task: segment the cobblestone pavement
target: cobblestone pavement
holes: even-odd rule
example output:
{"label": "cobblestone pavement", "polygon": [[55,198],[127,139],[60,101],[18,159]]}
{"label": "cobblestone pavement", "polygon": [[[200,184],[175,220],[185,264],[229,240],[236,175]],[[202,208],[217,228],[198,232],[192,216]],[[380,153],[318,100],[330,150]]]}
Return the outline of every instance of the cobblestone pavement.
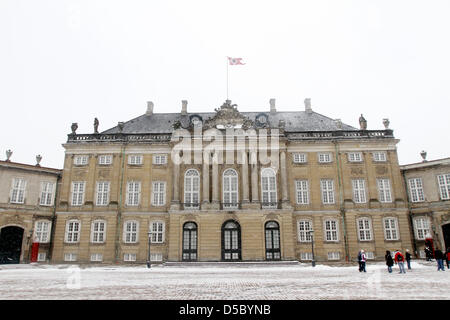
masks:
{"label": "cobblestone pavement", "polygon": [[283,266],[197,266],[168,266],[154,265],[150,270],[143,266],[87,266],[65,265],[0,265],[0,299],[147,299],[156,300],[160,299],[205,300],[234,299],[238,300],[259,299],[263,300],[336,299],[450,299],[450,270],[438,272],[434,262],[423,262],[413,263],[413,269],[404,274],[399,274],[396,266],[392,274],[388,273],[383,262],[368,264],[367,273],[359,273],[356,265],[336,266],[318,265],[314,268],[307,264]]}

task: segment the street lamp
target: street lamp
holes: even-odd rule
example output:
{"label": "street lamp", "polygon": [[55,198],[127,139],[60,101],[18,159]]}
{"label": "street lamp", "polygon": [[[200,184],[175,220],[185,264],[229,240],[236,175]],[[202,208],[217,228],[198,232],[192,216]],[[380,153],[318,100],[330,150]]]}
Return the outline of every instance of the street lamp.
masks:
{"label": "street lamp", "polygon": [[148,234],[148,252],[147,267],[150,268],[151,268],[151,257],[150,252],[151,236],[151,231],[149,231]]}
{"label": "street lamp", "polygon": [[311,230],[309,232],[311,238],[312,250],[312,267],[315,267],[315,263],[314,248],[314,240],[313,236],[314,232],[315,231]]}

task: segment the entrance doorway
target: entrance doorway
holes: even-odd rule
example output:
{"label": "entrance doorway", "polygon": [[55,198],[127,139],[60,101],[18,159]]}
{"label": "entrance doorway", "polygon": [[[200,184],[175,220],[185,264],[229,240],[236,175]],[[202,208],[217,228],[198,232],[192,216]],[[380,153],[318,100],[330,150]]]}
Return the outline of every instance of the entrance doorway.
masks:
{"label": "entrance doorway", "polygon": [[280,237],[279,226],[277,222],[273,221],[270,221],[265,224],[265,229],[266,251],[266,260],[280,260],[281,258],[280,241]]}
{"label": "entrance doorway", "polygon": [[192,222],[186,222],[183,226],[183,245],[182,260],[185,261],[196,261],[197,259],[197,227],[196,223]]}
{"label": "entrance doorway", "polygon": [[236,221],[230,220],[223,224],[222,229],[222,260],[229,261],[237,261],[241,260],[241,234],[240,225]]}
{"label": "entrance doorway", "polygon": [[20,263],[20,258],[21,254],[24,229],[20,227],[14,226],[7,226],[0,229],[0,264],[16,264]]}
{"label": "entrance doorway", "polygon": [[445,252],[450,246],[450,223],[443,225],[442,228],[444,240],[445,246],[442,251]]}

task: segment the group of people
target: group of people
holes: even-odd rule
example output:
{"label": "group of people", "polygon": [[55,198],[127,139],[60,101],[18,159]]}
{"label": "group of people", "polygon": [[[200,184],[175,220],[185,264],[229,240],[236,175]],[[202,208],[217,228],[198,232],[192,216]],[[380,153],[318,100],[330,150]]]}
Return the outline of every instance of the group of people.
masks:
{"label": "group of people", "polygon": [[[388,272],[392,274],[392,268],[394,263],[398,265],[399,269],[399,273],[406,273],[404,262],[406,261],[408,271],[411,270],[411,254],[407,248],[404,256],[401,251],[398,250],[394,251],[394,254],[387,250],[385,257],[386,264],[388,268]],[[449,263],[450,257],[450,246],[445,253],[438,249],[434,250],[434,256],[436,260],[438,268],[437,270],[440,271],[440,270],[445,271],[444,264],[446,260],[447,268],[450,269]],[[358,254],[359,272],[366,272],[366,264],[367,258],[366,254],[364,250],[360,250]]]}

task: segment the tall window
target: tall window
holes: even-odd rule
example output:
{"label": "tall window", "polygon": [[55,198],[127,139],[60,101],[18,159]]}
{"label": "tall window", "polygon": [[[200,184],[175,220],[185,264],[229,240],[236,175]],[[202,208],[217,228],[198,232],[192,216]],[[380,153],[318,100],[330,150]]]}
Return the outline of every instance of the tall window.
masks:
{"label": "tall window", "polygon": [[40,243],[48,243],[50,239],[50,232],[51,222],[49,221],[40,220],[35,222],[35,227],[34,231],[35,235],[34,238]]}
{"label": "tall window", "polygon": [[313,230],[312,225],[312,221],[310,220],[299,220],[298,223],[298,238],[300,242],[311,242],[311,236],[310,231],[312,231]]}
{"label": "tall window", "polygon": [[275,171],[271,168],[266,168],[261,171],[261,177],[262,199],[262,204],[263,208],[277,208],[277,192],[276,175]]}
{"label": "tall window", "polygon": [[154,243],[163,243],[164,241],[164,232],[165,226],[163,222],[159,221],[155,221],[150,223],[150,232],[151,242]]}
{"label": "tall window", "polygon": [[25,195],[26,181],[22,178],[14,178],[12,184],[10,200],[10,203],[24,203],[25,199]]}
{"label": "tall window", "polygon": [[91,229],[91,242],[94,243],[101,243],[105,242],[106,225],[106,221],[102,220],[97,220],[92,222]]}
{"label": "tall window", "polygon": [[86,182],[72,182],[72,206],[79,206],[83,205],[84,201],[85,183]]}
{"label": "tall window", "polygon": [[223,174],[223,208],[238,208],[238,176],[237,172],[233,169],[226,169]]}
{"label": "tall window", "polygon": [[194,169],[188,169],[185,174],[184,195],[184,208],[198,208],[199,206],[200,181],[200,177],[198,171]]}
{"label": "tall window", "polygon": [[359,240],[362,241],[371,241],[372,239],[371,221],[370,220],[369,218],[361,218],[357,220],[358,232]]}
{"label": "tall window", "polygon": [[331,179],[321,179],[321,186],[322,200],[323,204],[334,204],[335,200],[334,199],[334,181]]}
{"label": "tall window", "polygon": [[442,200],[449,200],[450,198],[450,172],[449,174],[445,174],[439,175],[437,177],[440,191],[441,199]]}
{"label": "tall window", "polygon": [[392,201],[391,192],[389,179],[377,179],[378,190],[379,194],[379,201],[385,203],[393,202]]}
{"label": "tall window", "polygon": [[353,181],[352,179],[353,193],[353,199],[355,203],[366,203],[366,199],[365,180],[363,179],[354,179]]}
{"label": "tall window", "polygon": [[127,205],[130,206],[138,206],[140,201],[141,183],[136,181],[129,181],[127,185]]}
{"label": "tall window", "polygon": [[296,180],[295,183],[296,186],[297,204],[309,204],[309,193],[308,180]]}
{"label": "tall window", "polygon": [[325,240],[328,241],[337,241],[339,240],[338,233],[338,221],[334,219],[324,220],[325,234]]}
{"label": "tall window", "polygon": [[398,227],[397,223],[397,219],[392,217],[388,217],[383,219],[384,228],[385,236],[385,240],[398,240],[399,238]]}
{"label": "tall window", "polygon": [[45,206],[51,206],[53,203],[54,194],[53,193],[54,187],[54,183],[50,182],[42,182],[41,185],[41,189],[40,200],[39,204]]}
{"label": "tall window", "polygon": [[425,239],[430,233],[429,220],[425,217],[422,217],[414,219],[414,222],[416,237],[417,240],[425,240]]}
{"label": "tall window", "polygon": [[103,206],[108,205],[109,201],[110,183],[108,182],[102,181],[104,182],[97,182],[97,192],[96,205],[99,206]]}
{"label": "tall window", "polygon": [[79,242],[80,236],[80,221],[76,220],[68,220],[66,224],[65,242],[70,243],[74,243]]}
{"label": "tall window", "polygon": [[155,206],[164,206],[165,204],[166,183],[164,182],[157,181],[152,183],[152,205]]}
{"label": "tall window", "polygon": [[137,221],[126,221],[124,225],[124,233],[123,238],[125,243],[136,243],[138,240],[138,225],[139,225]]}
{"label": "tall window", "polygon": [[413,178],[408,180],[411,199],[412,202],[420,202],[424,201],[424,196],[422,180],[421,178]]}
{"label": "tall window", "polygon": [[330,153],[319,153],[318,156],[318,162],[321,163],[328,163],[332,162],[332,154]]}

